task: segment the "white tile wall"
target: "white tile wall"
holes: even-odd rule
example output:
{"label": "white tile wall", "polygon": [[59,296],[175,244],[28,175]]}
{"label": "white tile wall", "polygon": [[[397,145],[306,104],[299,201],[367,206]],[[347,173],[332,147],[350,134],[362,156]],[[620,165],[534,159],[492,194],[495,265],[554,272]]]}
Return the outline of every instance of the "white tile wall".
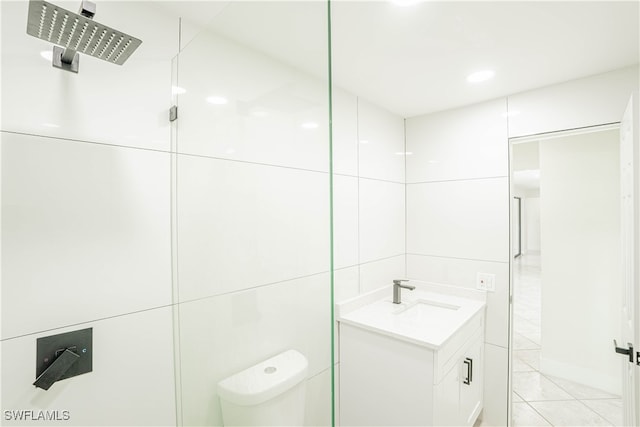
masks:
{"label": "white tile wall", "polygon": [[477,273],[495,274],[495,292],[487,292],[486,326],[485,333],[485,342],[506,348],[508,344],[509,306],[509,262],[492,262],[420,255],[408,253],[407,258],[407,274],[409,278],[464,287],[472,289],[476,289]]}
{"label": "white tile wall", "polygon": [[406,259],[404,254],[397,256],[366,263],[360,264],[360,287],[361,293],[367,292],[385,286],[392,284],[393,279],[397,279],[406,277],[405,263]]}
{"label": "white tile wall", "polygon": [[506,98],[492,101],[459,109],[413,118],[407,120],[407,148],[412,154],[407,157],[407,183],[504,176],[508,176],[508,147],[506,117],[507,106]]}
{"label": "white tile wall", "polygon": [[2,132],[2,339],[164,305],[171,304],[170,186],[170,161],[168,153],[84,143]]}
{"label": "white tile wall", "polygon": [[[329,164],[328,135],[328,84],[323,82],[260,53],[210,33],[202,33],[181,51],[179,62],[179,84],[186,92],[177,98],[181,116],[178,131],[178,152],[315,170],[328,171]],[[225,104],[211,104],[206,100],[211,97],[215,97]]]}
{"label": "white tile wall", "polygon": [[616,122],[620,121],[632,92],[637,91],[640,86],[640,69],[636,65],[602,74],[509,96],[509,137],[515,137],[603,124]]}
{"label": "white tile wall", "polygon": [[329,270],[329,214],[328,175],[323,173],[190,156],[178,156],[178,253],[180,300],[184,301],[243,289],[322,272]]}
{"label": "white tile wall", "polygon": [[486,343],[484,349],[485,353],[484,380],[484,405],[482,425],[493,426],[507,426],[508,390],[507,386],[508,382],[509,367],[508,362],[508,349]]}
{"label": "white tile wall", "polygon": [[360,262],[367,262],[405,253],[405,184],[360,178],[359,183],[359,217],[360,239]]}
{"label": "white tile wall", "polygon": [[507,425],[508,356],[509,232],[509,187],[507,119],[505,98],[480,104],[407,120],[407,151],[413,154],[407,157],[407,277],[475,289],[477,272],[496,274],[496,292],[487,294],[487,318],[485,336],[485,384],[483,425]]}
{"label": "white tile wall", "polygon": [[[330,368],[330,280],[328,272],[304,278],[181,304],[180,308],[183,400],[184,425],[221,425],[220,408],[216,393],[217,382],[246,368],[290,348],[300,351],[309,361],[308,379]],[[307,414],[316,414],[311,418],[317,418],[322,411],[316,407],[310,407]],[[311,394],[319,392],[313,388],[323,386],[316,383],[309,386]]]}
{"label": "white tile wall", "polygon": [[[171,75],[170,60],[178,51],[178,21],[157,12],[145,2],[103,2],[97,6],[96,20],[139,38],[144,42],[122,67],[80,53],[79,70],[77,74],[53,68],[50,61],[43,58],[39,52],[52,52],[52,44],[26,34],[28,2],[15,2],[2,2],[2,47],[1,51],[2,73],[2,130],[163,150],[168,150],[170,140],[168,114],[171,98]],[[57,3],[71,11],[77,10],[78,2]]]}
{"label": "white tile wall", "polygon": [[334,267],[338,269],[358,264],[359,260],[359,232],[358,203],[359,199],[358,184],[358,177],[334,175],[333,180],[333,210],[334,232]]}
{"label": "white tile wall", "polygon": [[358,136],[358,100],[356,96],[334,86],[332,89],[332,134],[333,156],[333,169],[334,173],[354,176],[358,176],[358,163],[359,159],[358,154],[359,145]]}
{"label": "white tile wall", "polygon": [[[5,418],[4,411],[25,410],[41,411],[69,410],[70,420],[55,424],[78,426],[98,425],[121,426],[168,426],[175,425],[174,367],[171,355],[173,351],[172,328],[172,308],[166,307],[68,327],[1,341],[2,365],[2,395],[3,425],[43,425],[43,421],[25,422],[13,422]],[[35,380],[36,340],[41,337],[82,329],[93,327],[93,371],[88,373],[54,383],[47,392],[31,385]]]}
{"label": "white tile wall", "polygon": [[356,296],[360,293],[360,270],[361,266],[356,266],[334,270],[334,302],[337,303]]}
{"label": "white tile wall", "polygon": [[509,190],[508,177],[500,178],[416,184],[407,185],[407,202],[408,206],[407,219],[407,253],[479,260],[509,262]]}
{"label": "white tile wall", "polygon": [[331,426],[331,370],[329,368],[314,376],[308,379],[306,387],[306,399],[305,426]]}
{"label": "white tile wall", "polygon": [[405,166],[404,119],[360,98],[358,98],[358,129],[359,151],[359,173],[361,177],[372,178],[405,183]]}

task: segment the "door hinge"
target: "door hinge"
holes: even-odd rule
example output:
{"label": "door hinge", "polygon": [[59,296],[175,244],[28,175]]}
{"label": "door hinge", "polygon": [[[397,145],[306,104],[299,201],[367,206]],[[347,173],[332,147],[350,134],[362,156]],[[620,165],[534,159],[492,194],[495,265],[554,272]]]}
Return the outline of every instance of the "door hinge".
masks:
{"label": "door hinge", "polygon": [[175,105],[171,107],[169,113],[169,118],[170,122],[177,120],[178,116],[178,107]]}

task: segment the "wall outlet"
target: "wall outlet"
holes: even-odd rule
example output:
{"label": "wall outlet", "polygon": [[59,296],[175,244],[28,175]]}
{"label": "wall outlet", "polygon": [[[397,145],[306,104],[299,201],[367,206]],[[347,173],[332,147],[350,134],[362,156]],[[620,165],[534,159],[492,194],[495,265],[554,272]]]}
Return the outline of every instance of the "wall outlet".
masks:
{"label": "wall outlet", "polygon": [[491,292],[495,292],[495,274],[481,273],[477,273],[477,283],[476,285],[477,289]]}

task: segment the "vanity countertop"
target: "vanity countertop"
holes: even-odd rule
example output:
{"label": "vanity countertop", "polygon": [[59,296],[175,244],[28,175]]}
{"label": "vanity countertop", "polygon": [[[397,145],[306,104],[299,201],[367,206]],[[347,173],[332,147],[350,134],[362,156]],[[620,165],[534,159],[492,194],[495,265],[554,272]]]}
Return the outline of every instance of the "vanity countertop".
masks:
{"label": "vanity countertop", "polygon": [[386,286],[371,292],[350,299],[336,305],[336,319],[341,322],[436,350],[440,349],[452,336],[473,318],[484,310],[486,303],[486,292],[446,285],[410,280],[408,284],[416,287],[414,291],[402,289],[401,305],[392,303],[393,285]]}

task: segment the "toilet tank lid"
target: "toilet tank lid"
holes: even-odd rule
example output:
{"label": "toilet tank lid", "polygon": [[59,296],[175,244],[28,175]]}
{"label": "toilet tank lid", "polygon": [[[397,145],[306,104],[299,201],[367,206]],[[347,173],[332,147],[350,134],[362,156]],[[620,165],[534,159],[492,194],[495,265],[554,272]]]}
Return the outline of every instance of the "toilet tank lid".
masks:
{"label": "toilet tank lid", "polygon": [[227,378],[219,382],[217,386],[218,394],[220,398],[232,403],[243,406],[256,405],[264,402],[292,388],[306,378],[308,366],[308,362],[305,356],[295,350],[288,350],[271,358]]}

